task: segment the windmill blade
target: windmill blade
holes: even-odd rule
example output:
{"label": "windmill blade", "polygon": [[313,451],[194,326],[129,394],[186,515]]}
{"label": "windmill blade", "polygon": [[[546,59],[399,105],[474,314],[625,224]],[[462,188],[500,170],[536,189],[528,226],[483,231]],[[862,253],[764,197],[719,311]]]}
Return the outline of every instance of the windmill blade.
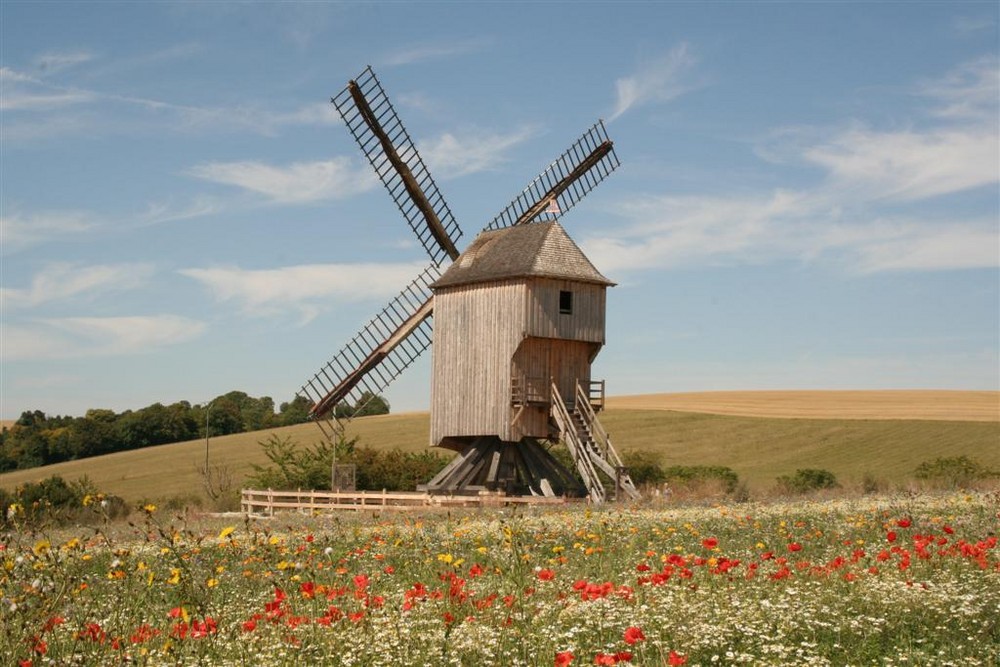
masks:
{"label": "windmill blade", "polygon": [[533,222],[554,220],[571,208],[620,165],[602,121],[599,121],[522,191],[485,229],[492,230]]}
{"label": "windmill blade", "polygon": [[302,387],[298,393],[313,404],[310,414],[314,419],[323,418],[339,404],[346,401],[356,412],[364,407],[362,401],[379,394],[429,347],[431,343],[432,283],[440,277],[440,272],[434,263],[425,269]]}
{"label": "windmill blade", "polygon": [[446,256],[454,260],[459,254],[455,244],[462,232],[373,71],[370,65],[339,94],[331,99],[360,147],[432,260],[438,265]]}

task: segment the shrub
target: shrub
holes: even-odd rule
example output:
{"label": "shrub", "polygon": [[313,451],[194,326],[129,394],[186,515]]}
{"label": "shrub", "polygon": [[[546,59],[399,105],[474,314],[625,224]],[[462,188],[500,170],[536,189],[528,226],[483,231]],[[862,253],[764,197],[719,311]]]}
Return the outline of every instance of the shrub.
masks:
{"label": "shrub", "polygon": [[803,494],[818,490],[836,488],[840,486],[834,474],[828,470],[820,469],[799,469],[793,476],[778,476],[777,481],[779,489],[786,493]]}
{"label": "shrub", "polygon": [[723,466],[685,466],[677,465],[668,467],[663,470],[665,480],[673,486],[681,486],[690,488],[697,487],[704,487],[716,482],[726,494],[733,493],[739,485],[739,476],[731,468]]}
{"label": "shrub", "polygon": [[622,455],[623,463],[627,468],[632,481],[637,485],[661,484],[667,478],[659,462],[659,457],[654,453],[647,450],[625,450]]}
{"label": "shrub", "polygon": [[254,471],[248,478],[248,484],[255,487],[285,490],[300,489],[330,489],[332,480],[332,468],[335,452],[337,464],[352,463],[356,465],[356,484],[358,489],[402,491],[413,491],[419,483],[426,482],[447,464],[447,459],[433,452],[403,452],[399,449],[383,450],[356,446],[357,438],[349,440],[342,438],[334,445],[324,441],[302,449],[289,438],[272,435],[267,440],[258,442],[271,464],[267,466],[253,465]]}
{"label": "shrub", "polygon": [[0,526],[8,527],[15,521],[23,521],[32,525],[43,523],[63,524],[99,512],[112,519],[129,514],[127,506],[120,497],[100,495],[87,477],[68,483],[61,476],[53,476],[37,482],[28,482],[11,492],[0,490],[0,503],[2,510],[0,517]]}
{"label": "shrub", "polygon": [[921,463],[915,470],[915,477],[928,482],[935,486],[949,488],[967,486],[973,482],[998,476],[997,472],[989,470],[976,461],[965,456],[939,458]]}

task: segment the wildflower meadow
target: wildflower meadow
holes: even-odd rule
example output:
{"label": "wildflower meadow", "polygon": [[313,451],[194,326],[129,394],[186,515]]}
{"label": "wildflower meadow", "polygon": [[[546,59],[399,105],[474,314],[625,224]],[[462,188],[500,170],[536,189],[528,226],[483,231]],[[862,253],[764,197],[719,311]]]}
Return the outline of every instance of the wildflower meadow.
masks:
{"label": "wildflower meadow", "polygon": [[128,523],[102,518],[98,509],[90,526],[45,529],[17,523],[21,507],[6,508],[14,527],[0,543],[1,651],[10,665],[58,665],[616,665],[855,665],[878,664],[991,665],[1000,663],[1000,499],[994,492],[701,507],[581,507],[441,513],[210,518],[174,514],[147,504]]}

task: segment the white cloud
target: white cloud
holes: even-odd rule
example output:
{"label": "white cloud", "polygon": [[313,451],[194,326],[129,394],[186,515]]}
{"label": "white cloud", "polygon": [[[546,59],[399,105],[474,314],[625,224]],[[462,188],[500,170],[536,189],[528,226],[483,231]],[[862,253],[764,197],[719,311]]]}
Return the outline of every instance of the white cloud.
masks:
{"label": "white cloud", "polygon": [[210,290],[218,300],[237,302],[245,314],[270,316],[292,310],[300,312],[300,323],[305,324],[318,313],[321,305],[336,301],[344,302],[388,297],[396,294],[426,267],[421,263],[399,263],[395,264],[336,264],[302,265],[271,269],[254,270],[231,267],[183,269],[180,273],[198,281]]}
{"label": "white cloud", "polygon": [[221,163],[209,163],[191,168],[188,173],[198,178],[219,183],[236,186],[264,196],[276,202],[285,203],[300,203],[341,198],[371,189],[376,183],[375,177],[368,168],[357,168],[349,158],[337,158],[332,160],[311,162],[299,162],[283,167],[252,161]]}
{"label": "white cloud", "polygon": [[916,89],[916,93],[935,101],[939,106],[932,111],[933,115],[945,118],[971,120],[978,120],[995,127],[1000,100],[1000,63],[996,56],[986,56],[963,64],[942,77],[924,81]]}
{"label": "white cloud", "polygon": [[58,318],[39,320],[27,326],[4,324],[3,343],[0,353],[4,361],[42,360],[139,354],[190,341],[201,335],[205,327],[204,322],[173,315],[154,315],[148,316]]}
{"label": "white cloud", "polygon": [[93,54],[87,52],[80,51],[76,52],[57,52],[42,54],[34,59],[34,66],[47,74],[51,74],[89,61],[94,58]]}
{"label": "white cloud", "polygon": [[88,266],[66,263],[55,263],[50,265],[35,275],[29,288],[19,289],[0,286],[0,296],[6,306],[21,307],[32,307],[48,302],[84,296],[98,292],[126,290],[137,288],[146,282],[153,271],[153,266],[144,264],[96,265]]}
{"label": "white cloud", "polygon": [[582,243],[601,270],[610,271],[712,263],[747,264],[777,261],[827,262],[861,273],[904,270],[923,271],[1000,267],[1000,226],[993,215],[952,207],[952,213],[915,213],[913,203],[988,187],[996,194],[1000,178],[1000,141],[997,124],[997,59],[985,58],[962,65],[942,78],[920,84],[918,94],[932,103],[921,126],[881,131],[858,125],[832,131],[824,138],[820,128],[785,128],[773,133],[779,144],[757,148],[765,159],[818,166],[823,172],[814,186],[760,193],[634,197],[618,209],[634,223],[611,234],[592,237]]}
{"label": "white cloud", "polygon": [[843,213],[825,193],[787,192],[779,191],[767,196],[748,195],[740,197],[649,197],[631,202],[620,210],[635,222],[611,235],[589,237],[580,242],[585,252],[602,272],[673,268],[687,266],[757,264],[778,261],[825,262],[861,273],[897,270],[939,270],[1000,267],[1000,230],[991,220],[929,220],[903,217],[867,219],[863,217],[845,218]]}
{"label": "white cloud", "polygon": [[450,40],[444,42],[428,43],[412,46],[393,52],[381,60],[381,64],[388,66],[396,66],[407,65],[425,61],[462,55],[482,50],[490,44],[489,40],[480,39]]}
{"label": "white cloud", "polygon": [[419,150],[430,171],[441,178],[454,178],[493,169],[506,161],[506,153],[512,148],[526,141],[536,134],[536,129],[529,127],[523,127],[506,134],[498,133],[488,133],[481,130],[468,130],[457,134],[445,133],[434,139],[420,142]]}
{"label": "white cloud", "polygon": [[997,182],[1000,177],[1000,139],[994,127],[953,127],[946,129],[925,131],[881,132],[864,129],[853,129],[836,136],[824,144],[808,148],[804,154],[804,159],[827,168],[833,186],[855,193],[865,193],[869,198],[878,199],[917,200],[943,195]]}
{"label": "white cloud", "polygon": [[612,121],[631,109],[655,102],[667,102],[691,90],[701,84],[691,79],[691,74],[697,62],[686,43],[681,43],[666,54],[642,64],[633,75],[618,79],[616,83],[617,98],[615,108],[608,121]]}
{"label": "white cloud", "polygon": [[0,246],[5,251],[15,250],[44,241],[50,241],[92,230],[96,225],[87,214],[81,212],[65,211],[55,211],[51,212],[42,212],[26,217],[19,214],[14,214],[0,218]]}

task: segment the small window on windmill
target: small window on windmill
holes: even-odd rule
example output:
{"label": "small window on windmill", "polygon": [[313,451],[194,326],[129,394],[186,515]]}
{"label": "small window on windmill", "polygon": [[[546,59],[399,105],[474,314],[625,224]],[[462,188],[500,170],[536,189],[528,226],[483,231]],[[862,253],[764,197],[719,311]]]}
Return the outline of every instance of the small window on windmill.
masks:
{"label": "small window on windmill", "polygon": [[559,296],[559,310],[560,314],[572,314],[573,310],[573,293],[570,291],[560,291]]}

